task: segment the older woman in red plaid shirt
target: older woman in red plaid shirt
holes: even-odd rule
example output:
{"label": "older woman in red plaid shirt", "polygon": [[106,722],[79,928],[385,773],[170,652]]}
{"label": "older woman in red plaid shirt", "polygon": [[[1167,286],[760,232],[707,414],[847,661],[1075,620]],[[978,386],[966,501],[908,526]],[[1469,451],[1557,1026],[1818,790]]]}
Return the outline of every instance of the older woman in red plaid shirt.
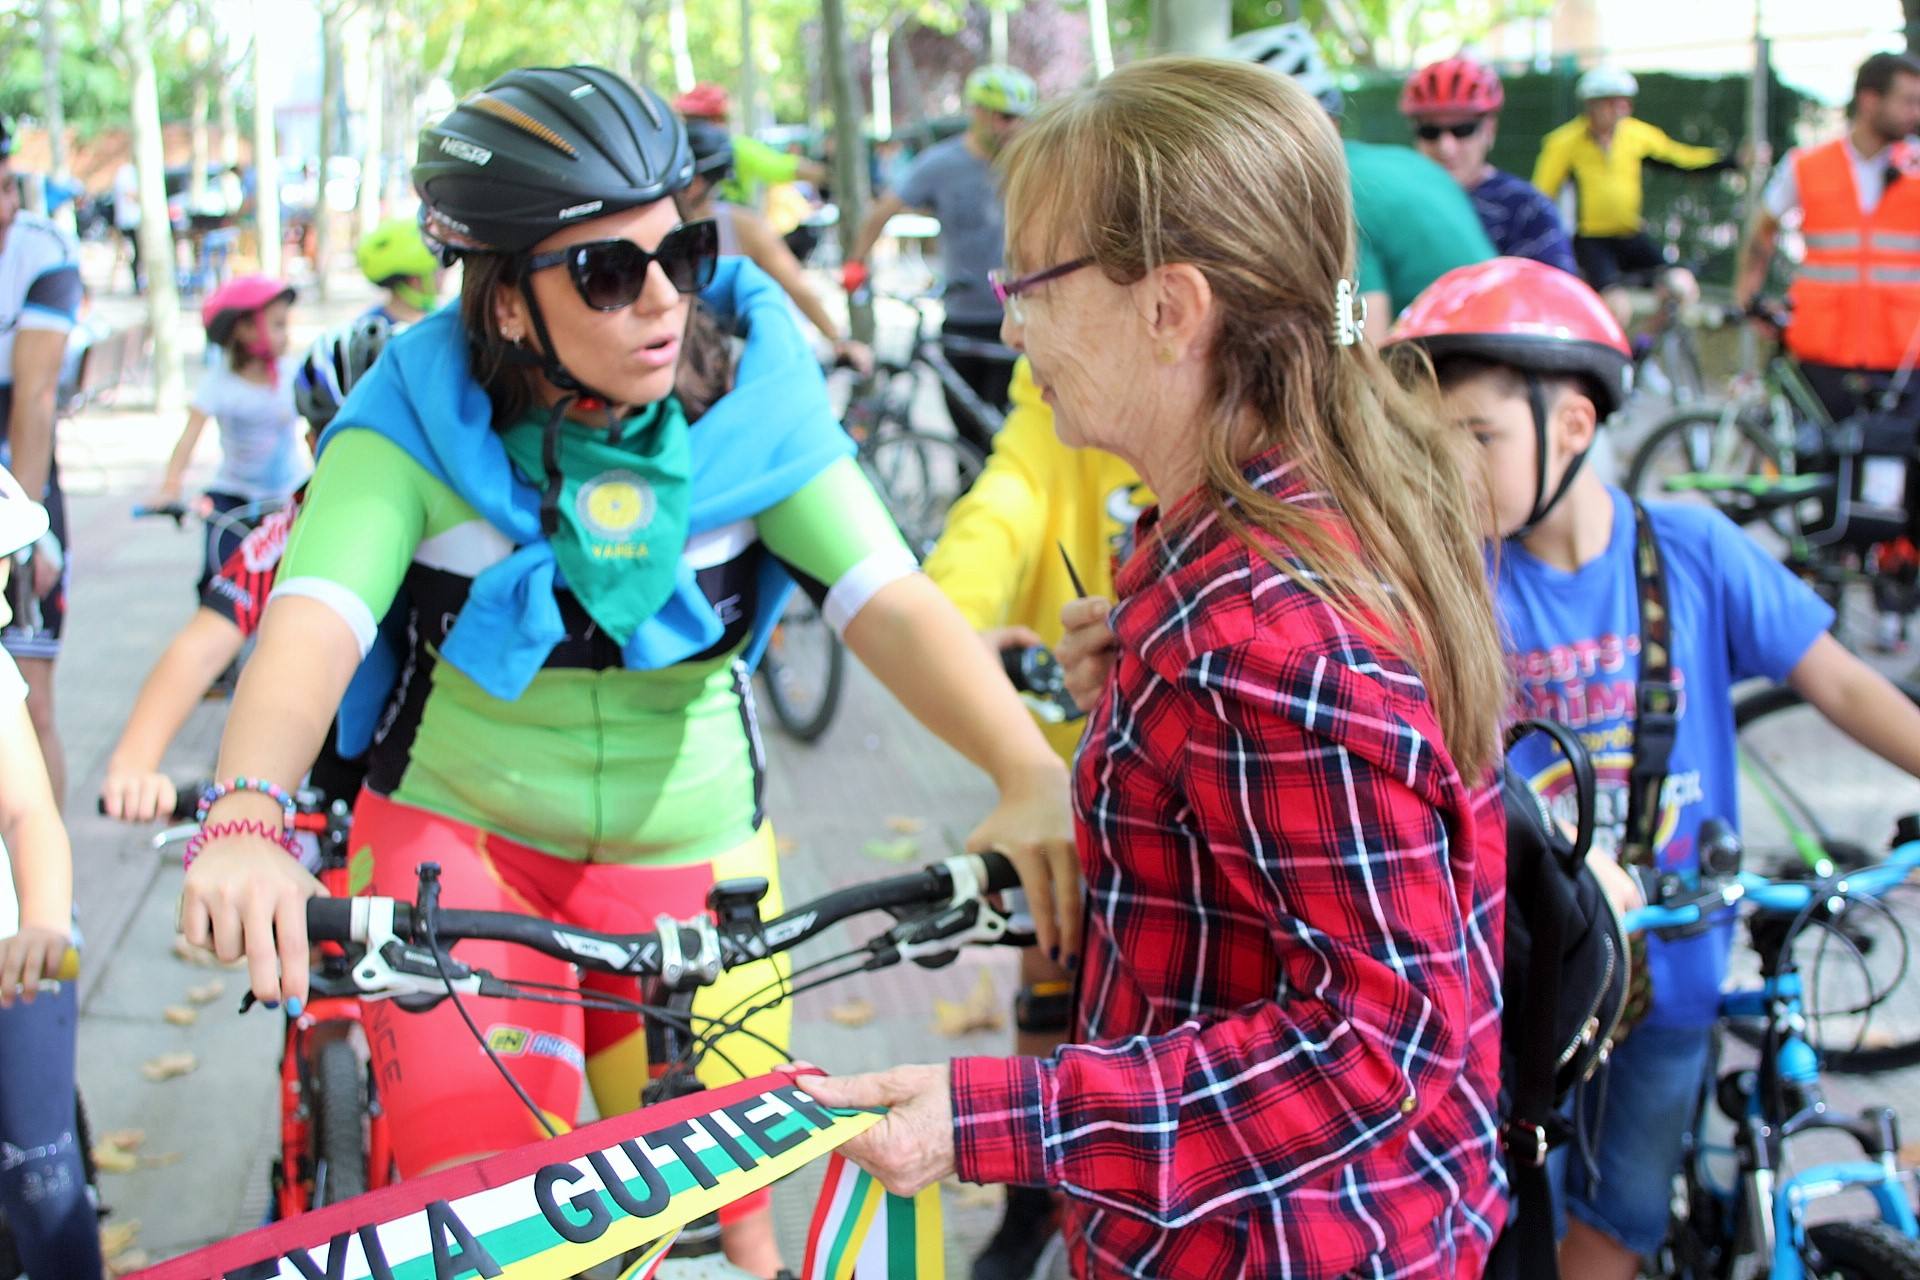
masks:
{"label": "older woman in red plaid shirt", "polygon": [[1026,351],[1065,443],[1109,449],[1135,465],[1167,506],[1120,571],[1110,617],[1114,662],[1095,703],[1076,768],[1075,797],[1088,912],[1075,1038],[1051,1058],[975,1058],[839,1080],[810,1078],[807,1087],[832,1104],[888,1106],[889,1117],[846,1150],[898,1192],[947,1176],[1058,1188],[1077,1274],[1167,1277],[1477,1277],[1507,1210],[1496,1148],[1503,826],[1491,789],[1503,673],[1481,557],[1479,499],[1433,398],[1400,390],[1362,340],[1347,172],[1335,128],[1307,94],[1264,68],[1209,59],[1159,59],[1130,66],[1037,117],[1005,155],[1009,237],[1006,340]]}

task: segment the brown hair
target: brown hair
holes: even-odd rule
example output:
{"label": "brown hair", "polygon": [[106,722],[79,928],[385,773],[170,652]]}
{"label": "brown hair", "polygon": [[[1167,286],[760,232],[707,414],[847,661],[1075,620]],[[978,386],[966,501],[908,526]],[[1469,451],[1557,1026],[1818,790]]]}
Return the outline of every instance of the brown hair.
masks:
{"label": "brown hair", "polygon": [[1847,107],[1847,115],[1851,118],[1857,114],[1860,96],[1867,91],[1882,95],[1888,94],[1897,76],[1903,75],[1920,77],[1920,60],[1906,53],[1879,52],[1869,56],[1857,70],[1852,95]]}
{"label": "brown hair", "polygon": [[[534,405],[535,369],[515,357],[514,346],[500,331],[493,301],[499,289],[518,288],[522,260],[517,254],[475,253],[465,256],[459,303],[460,322],[468,341],[471,374],[489,395],[495,427],[507,426],[525,416]],[[674,389],[689,420],[695,420],[732,387],[733,371],[731,343],[698,300],[691,306]]]}
{"label": "brown hair", "polygon": [[[1031,224],[1049,233],[1048,259],[1085,254],[1116,284],[1132,284],[1165,263],[1189,263],[1207,278],[1216,309],[1200,500],[1171,512],[1169,526],[1211,510],[1227,530],[1357,625],[1369,627],[1422,675],[1451,753],[1466,779],[1477,779],[1496,757],[1507,683],[1481,551],[1485,496],[1468,480],[1472,441],[1447,426],[1432,382],[1402,388],[1367,342],[1343,348],[1334,340],[1336,286],[1354,273],[1353,213],[1340,138],[1320,104],[1286,78],[1255,65],[1195,57],[1163,57],[1132,64],[1043,111],[1016,136],[1003,157],[1009,230]],[[1278,500],[1255,487],[1241,471],[1250,444],[1260,450],[1283,444],[1358,538],[1357,553],[1313,510]],[[1254,530],[1287,546],[1309,570],[1294,571]],[[1255,440],[1247,441],[1246,421],[1258,423]]]}

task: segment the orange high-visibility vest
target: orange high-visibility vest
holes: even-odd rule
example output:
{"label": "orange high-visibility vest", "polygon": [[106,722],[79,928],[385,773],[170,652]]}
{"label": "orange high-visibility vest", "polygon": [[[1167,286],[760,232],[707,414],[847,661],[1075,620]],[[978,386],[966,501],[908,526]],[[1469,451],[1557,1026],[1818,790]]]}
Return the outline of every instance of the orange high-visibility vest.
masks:
{"label": "orange high-visibility vest", "polygon": [[1870,215],[1862,212],[1845,139],[1801,152],[1795,162],[1806,255],[1789,293],[1794,310],[1786,341],[1790,350],[1802,360],[1850,368],[1890,370],[1898,367],[1920,328],[1920,176],[1903,172],[1889,179],[1883,199]]}

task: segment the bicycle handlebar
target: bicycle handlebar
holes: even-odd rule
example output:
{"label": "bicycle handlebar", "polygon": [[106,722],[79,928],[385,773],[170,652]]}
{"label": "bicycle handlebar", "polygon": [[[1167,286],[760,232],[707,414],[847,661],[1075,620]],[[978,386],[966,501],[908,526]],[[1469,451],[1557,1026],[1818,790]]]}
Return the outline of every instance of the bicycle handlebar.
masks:
{"label": "bicycle handlebar", "polygon": [[153,506],[138,504],[132,508],[132,514],[136,519],[157,517],[162,518],[171,518],[178,527],[183,527],[190,512],[184,503],[175,502]]}
{"label": "bicycle handlebar", "polygon": [[683,921],[661,916],[656,930],[630,934],[604,933],[516,913],[431,907],[430,916],[413,903],[382,897],[312,898],[307,903],[307,927],[310,940],[376,946],[391,938],[425,943],[429,917],[434,938],[444,949],[461,940],[503,940],[594,971],[666,979],[671,985],[688,972],[699,973],[710,983],[719,971],[781,953],[855,914],[897,908],[959,906],[1019,885],[1017,871],[1004,855],[992,852],[957,856],[907,874],[835,891],[763,923],[755,905],[767,887],[764,881],[721,881],[712,892],[720,920],[702,916]]}
{"label": "bicycle handlebar", "polygon": [[1624,923],[1629,931],[1684,929],[1699,925],[1711,914],[1745,899],[1762,912],[1780,915],[1798,915],[1819,900],[1852,897],[1880,897],[1904,881],[1920,864],[1920,841],[1911,841],[1895,847],[1884,862],[1855,872],[1816,881],[1775,881],[1748,871],[1678,902],[1643,907],[1627,914]]}

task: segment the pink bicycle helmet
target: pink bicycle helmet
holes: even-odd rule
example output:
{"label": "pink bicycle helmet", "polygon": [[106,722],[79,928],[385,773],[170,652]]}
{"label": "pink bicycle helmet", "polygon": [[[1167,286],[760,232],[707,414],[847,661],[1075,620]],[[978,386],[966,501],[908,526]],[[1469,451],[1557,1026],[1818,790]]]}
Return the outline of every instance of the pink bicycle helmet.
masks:
{"label": "pink bicycle helmet", "polygon": [[[230,342],[235,327],[242,318],[256,316],[278,300],[293,301],[297,295],[295,289],[284,281],[264,275],[256,274],[238,277],[221,286],[208,296],[202,307],[202,319],[209,343],[224,347]],[[246,353],[270,362],[273,354],[262,333],[256,332],[255,345]]]}

